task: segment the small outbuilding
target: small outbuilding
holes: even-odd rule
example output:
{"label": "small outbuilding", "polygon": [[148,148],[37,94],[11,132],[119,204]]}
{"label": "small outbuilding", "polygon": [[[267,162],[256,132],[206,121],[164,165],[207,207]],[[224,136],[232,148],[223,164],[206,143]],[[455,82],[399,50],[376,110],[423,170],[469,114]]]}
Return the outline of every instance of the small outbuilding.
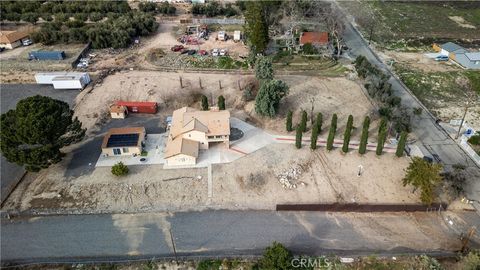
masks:
{"label": "small outbuilding", "polygon": [[102,145],[102,154],[105,156],[114,156],[141,155],[146,138],[146,131],[144,127],[129,127],[125,128],[113,128],[108,131],[103,140]]}
{"label": "small outbuilding", "polygon": [[128,111],[126,107],[125,106],[113,105],[111,107],[110,105],[110,110],[111,118],[114,119],[125,119],[128,114]]}
{"label": "small outbuilding", "polygon": [[327,46],[329,42],[328,32],[302,32],[299,41],[299,45],[302,46],[308,43],[309,43],[316,47]]}
{"label": "small outbuilding", "polygon": [[18,47],[22,45],[22,40],[27,39],[28,39],[29,35],[28,33],[20,31],[0,31],[0,48],[11,49]]}
{"label": "small outbuilding", "polygon": [[140,113],[155,114],[157,111],[157,103],[155,102],[147,102],[127,101],[117,101],[116,104],[118,106],[124,106],[127,108],[128,112],[135,113]]}

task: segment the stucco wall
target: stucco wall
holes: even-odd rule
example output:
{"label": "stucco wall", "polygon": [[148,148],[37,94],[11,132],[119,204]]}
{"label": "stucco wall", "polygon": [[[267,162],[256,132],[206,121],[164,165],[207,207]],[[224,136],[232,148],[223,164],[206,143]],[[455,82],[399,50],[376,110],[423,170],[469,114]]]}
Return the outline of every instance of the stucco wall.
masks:
{"label": "stucco wall", "polygon": [[[123,156],[133,155],[135,154],[140,155],[142,150],[141,147],[136,146],[134,147],[118,147],[119,150],[120,148],[121,154],[119,155]],[[118,155],[114,155],[113,148],[103,148],[102,150],[102,154],[105,154],[109,156],[118,156]],[[124,152],[124,148],[128,148],[128,152]],[[117,148],[116,146],[115,149]]]}
{"label": "stucco wall", "polygon": [[180,155],[173,156],[166,159],[166,165],[171,166],[180,166],[195,165],[196,163],[196,158],[191,156],[189,156],[182,154],[178,154]]}

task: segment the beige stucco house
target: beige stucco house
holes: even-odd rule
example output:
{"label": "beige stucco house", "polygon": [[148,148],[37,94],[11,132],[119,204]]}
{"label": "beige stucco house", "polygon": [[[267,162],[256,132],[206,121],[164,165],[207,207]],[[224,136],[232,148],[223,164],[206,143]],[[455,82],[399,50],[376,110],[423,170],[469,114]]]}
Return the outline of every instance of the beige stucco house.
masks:
{"label": "beige stucco house", "polygon": [[12,49],[18,47],[22,45],[22,40],[28,38],[29,34],[25,32],[19,31],[0,31],[0,46],[1,48]]}
{"label": "beige stucco house", "polygon": [[229,111],[223,110],[221,111],[216,108],[206,111],[199,111],[188,107],[184,107],[173,112],[171,126],[168,138],[164,157],[168,166],[172,166],[195,165],[198,157],[199,149],[208,149],[212,143],[220,143],[229,148],[230,124],[230,115]]}
{"label": "beige stucco house", "polygon": [[145,141],[146,132],[144,127],[128,127],[126,128],[113,128],[109,130],[103,140],[102,145],[102,154],[106,156],[116,156],[137,155],[141,155]]}

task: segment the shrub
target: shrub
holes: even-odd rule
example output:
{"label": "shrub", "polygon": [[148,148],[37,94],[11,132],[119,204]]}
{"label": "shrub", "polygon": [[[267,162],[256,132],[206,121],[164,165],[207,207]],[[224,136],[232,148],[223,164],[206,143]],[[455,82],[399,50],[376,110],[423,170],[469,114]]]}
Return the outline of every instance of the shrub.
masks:
{"label": "shrub", "polygon": [[312,129],[311,138],[311,144],[310,148],[313,150],[315,150],[317,147],[318,131],[318,126],[316,125],[314,125]]}
{"label": "shrub", "polygon": [[111,171],[113,175],[118,176],[124,176],[128,174],[129,172],[129,170],[127,166],[122,163],[124,162],[119,162],[112,166]]}
{"label": "shrub", "polygon": [[261,56],[263,57],[258,57],[255,62],[255,74],[257,79],[262,80],[269,80],[273,79],[274,73],[272,62],[271,58]]}
{"label": "shrub", "polygon": [[412,161],[409,165],[406,170],[406,174],[403,180],[403,185],[405,186],[408,184],[413,185],[415,189],[420,188],[421,192],[420,198],[423,203],[430,205],[434,201],[435,197],[434,191],[436,186],[442,179],[441,172],[443,167],[439,164],[430,163],[418,157],[414,157]]}
{"label": "shrub", "polygon": [[382,118],[379,128],[378,135],[378,140],[377,144],[376,153],[377,155],[381,155],[383,151],[384,145],[386,140],[387,132],[387,124],[385,118]]}
{"label": "shrub", "polygon": [[301,116],[301,120],[300,125],[302,132],[305,132],[307,129],[307,112],[303,110],[302,109]]}
{"label": "shrub", "polygon": [[223,95],[220,95],[218,98],[218,99],[217,103],[220,110],[225,110],[225,97],[224,99]]}
{"label": "shrub", "polygon": [[288,89],[289,89],[288,85],[284,82],[279,80],[270,80],[270,81],[263,83],[255,100],[255,110],[258,114],[266,116],[273,117],[276,115],[280,101],[284,96],[288,94]]}
{"label": "shrub", "polygon": [[289,133],[290,132],[293,130],[292,121],[293,112],[290,109],[287,114],[286,121],[286,129]]}
{"label": "shrub", "polygon": [[366,116],[363,123],[362,133],[361,136],[359,148],[359,153],[362,155],[366,153],[366,148],[368,141],[368,135],[369,131],[370,119],[368,116]]}
{"label": "shrub", "polygon": [[468,140],[468,144],[469,143],[473,145],[480,145],[480,135],[475,135],[471,136]]}
{"label": "shrub", "polygon": [[405,146],[407,137],[407,132],[403,131],[400,136],[397,147],[396,152],[396,156],[398,157],[402,157],[404,153]]}
{"label": "shrub", "polygon": [[209,106],[208,99],[205,95],[202,95],[201,98],[201,108],[204,112],[205,111],[209,110]]}
{"label": "shrub", "polygon": [[351,135],[351,131],[353,126],[353,116],[351,115],[350,114],[347,121],[347,125],[344,134],[344,140],[342,150],[345,153],[347,153],[349,149],[349,144]]}
{"label": "shrub", "polygon": [[296,129],[296,136],[295,145],[297,149],[300,149],[302,146],[302,137],[303,135],[302,130],[300,125],[298,125]]}
{"label": "shrub", "polygon": [[291,252],[287,249],[280,243],[275,242],[269,247],[267,247],[259,263],[260,269],[269,269],[286,270],[292,268],[291,264],[291,260],[293,259]]}
{"label": "shrub", "polygon": [[303,54],[307,55],[311,55],[318,54],[318,50],[310,43],[307,43],[303,45],[302,50]]}
{"label": "shrub", "polygon": [[318,133],[320,133],[322,128],[323,121],[323,117],[322,113],[318,113],[316,117],[315,124],[315,125],[317,128]]}
{"label": "shrub", "polygon": [[333,114],[330,127],[329,134],[327,140],[327,150],[330,151],[333,149],[333,145],[336,131],[337,125],[337,115],[335,114]]}

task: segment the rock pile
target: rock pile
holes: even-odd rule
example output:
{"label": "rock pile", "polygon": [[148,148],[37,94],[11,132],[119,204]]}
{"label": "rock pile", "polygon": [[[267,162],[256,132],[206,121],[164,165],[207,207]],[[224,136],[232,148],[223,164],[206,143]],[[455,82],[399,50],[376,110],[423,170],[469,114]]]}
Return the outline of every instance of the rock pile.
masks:
{"label": "rock pile", "polygon": [[301,168],[297,167],[293,167],[284,171],[277,176],[278,181],[279,181],[283,188],[288,189],[295,189],[297,188],[297,184],[296,182],[302,173]]}

